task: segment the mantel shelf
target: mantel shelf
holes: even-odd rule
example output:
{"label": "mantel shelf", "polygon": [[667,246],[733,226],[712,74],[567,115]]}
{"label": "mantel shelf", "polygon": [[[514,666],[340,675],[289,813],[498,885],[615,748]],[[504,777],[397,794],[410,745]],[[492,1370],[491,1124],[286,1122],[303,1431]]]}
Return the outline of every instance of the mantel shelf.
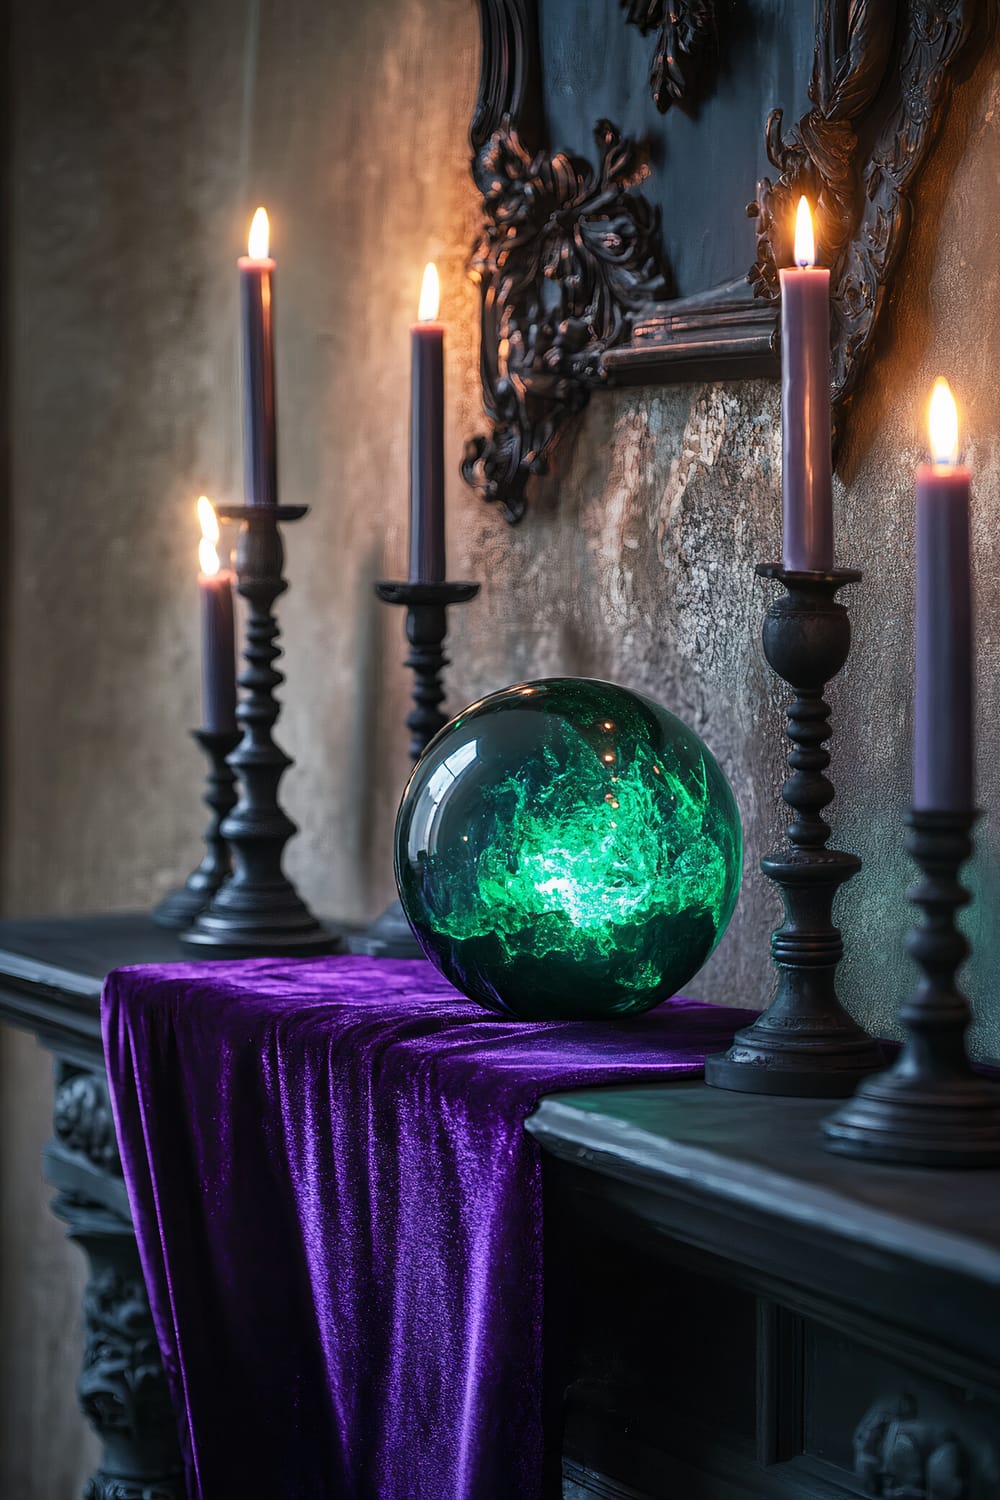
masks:
{"label": "mantel shelf", "polygon": [[[570,1091],[545,1097],[527,1124],[544,1153],[547,1297],[562,1333],[549,1349],[564,1420],[553,1427],[553,1460],[573,1496],[663,1500],[664,1494],[700,1494],[711,1500],[846,1500],[859,1493],[859,1462],[890,1472],[894,1434],[922,1451],[926,1463],[961,1462],[974,1478],[969,1500],[1000,1493],[998,1330],[1000,1326],[1000,1171],[927,1171],[858,1163],[823,1151],[819,1126],[831,1103],[724,1092],[689,1078],[672,1083]],[[58,1191],[55,1208],[92,1257],[95,1277],[128,1265],[123,1291],[139,1306],[142,1285],[120,1164],[115,1153],[100,1037],[99,1004],[103,975],[121,965],[182,959],[176,937],[140,913],[0,922],[0,1019],[28,1028],[56,1055],[55,1132],[44,1152],[45,1177]],[[135,1434],[128,1462],[180,1500],[166,1408]],[[682,1380],[664,1351],[678,1342],[689,1352]],[[151,1338],[147,1312],[135,1338]]]}

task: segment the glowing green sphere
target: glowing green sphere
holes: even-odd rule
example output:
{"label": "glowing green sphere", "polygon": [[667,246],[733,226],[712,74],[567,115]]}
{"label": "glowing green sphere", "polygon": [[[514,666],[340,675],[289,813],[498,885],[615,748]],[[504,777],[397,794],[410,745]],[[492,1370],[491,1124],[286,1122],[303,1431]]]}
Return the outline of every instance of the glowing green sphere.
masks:
{"label": "glowing green sphere", "polygon": [[415,767],[401,804],[396,827],[396,876],[403,908],[424,952],[461,991],[489,1007],[521,1018],[578,1018],[627,1015],[647,1010],[685,985],[708,957],[728,923],[738,894],[742,855],[739,813],[727,781],[705,744],[673,714],[643,696],[603,681],[557,678],[514,686],[475,703],[438,734]]}

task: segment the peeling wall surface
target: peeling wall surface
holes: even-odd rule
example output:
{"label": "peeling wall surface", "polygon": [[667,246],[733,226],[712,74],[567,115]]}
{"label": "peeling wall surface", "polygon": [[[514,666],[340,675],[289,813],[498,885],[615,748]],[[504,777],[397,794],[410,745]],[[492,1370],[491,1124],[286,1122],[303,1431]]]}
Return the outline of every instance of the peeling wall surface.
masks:
{"label": "peeling wall surface", "polygon": [[[409,701],[401,613],[376,604],[371,583],[406,566],[408,337],[424,260],[438,260],[447,325],[449,574],[484,581],[481,599],[452,613],[450,707],[521,678],[569,672],[613,678],[659,698],[703,734],[733,782],[747,833],[745,887],[729,932],[691,990],[720,1003],[764,1005],[772,989],[768,936],[780,912],[757,861],[780,836],[781,694],[761,657],[760,629],[771,586],[753,578],[753,565],[780,553],[779,396],[775,382],[665,387],[595,396],[515,531],[462,485],[457,468],[465,438],[481,428],[476,292],[464,269],[478,220],[466,145],[479,61],[474,0],[384,0],[364,6],[317,0],[29,0],[12,0],[9,327],[11,453],[4,664],[2,894],[6,915],[149,907],[196,861],[201,824],[199,755],[185,733],[199,718],[194,496],[239,497],[237,259],[254,205],[270,208],[276,256],[281,488],[314,510],[286,539],[291,590],[280,606],[288,659],[281,738],[297,762],[285,782],[287,806],[301,826],[287,864],[316,910],[362,921],[391,896],[391,827],[408,760],[402,722]],[[865,860],[838,907],[848,946],[841,993],[862,1022],[888,1034],[912,975],[901,944],[909,919],[903,820],[910,792],[914,470],[923,453],[924,405],[934,374],[946,373],[960,398],[975,482],[973,525],[978,592],[980,830],[967,927],[977,946],[967,973],[978,1053],[1000,1056],[1000,832],[1000,524],[1000,437],[995,344],[1000,323],[998,54],[990,53],[959,86],[915,202],[913,234],[880,329],[878,351],[851,409],[836,490],[837,559],[866,573],[849,595],[856,645],[834,689],[834,840]],[[95,1459],[73,1404],[82,1262],[48,1212],[37,1161],[52,1110],[49,1062],[31,1040],[6,1032],[0,1044],[0,1492],[5,1500],[49,1500],[73,1494]]]}

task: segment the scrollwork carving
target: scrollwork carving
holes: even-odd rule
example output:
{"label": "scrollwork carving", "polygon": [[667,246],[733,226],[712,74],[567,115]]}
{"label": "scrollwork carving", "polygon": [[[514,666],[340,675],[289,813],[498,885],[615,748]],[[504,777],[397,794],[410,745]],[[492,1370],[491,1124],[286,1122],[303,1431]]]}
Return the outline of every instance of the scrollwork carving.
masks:
{"label": "scrollwork carving", "polygon": [[650,86],[653,99],[660,111],[665,112],[674,104],[695,102],[704,89],[716,51],[716,20],[714,0],[620,0],[628,23],[636,26],[644,36],[655,32],[658,38],[650,72]]}
{"label": "scrollwork carving", "polygon": [[[132,1230],[127,1220],[77,1193],[63,1190],[57,1195],[53,1210],[67,1223],[69,1235],[86,1251],[91,1270],[83,1298],[84,1352],[77,1390],[81,1409],[102,1444],[102,1462],[84,1489],[83,1500],[185,1500],[186,1493],[172,1407]],[[71,1075],[61,1087],[82,1082],[91,1075]]]}
{"label": "scrollwork carving", "polygon": [[649,172],[642,149],[605,119],[596,126],[597,167],[567,153],[530,152],[507,117],[478,151],[473,170],[483,198],[484,229],[471,261],[472,275],[481,282],[483,303],[482,372],[485,406],[494,430],[469,442],[461,470],[468,483],[483,489],[486,500],[500,503],[508,520],[518,522],[525,510],[525,486],[530,476],[546,473],[550,453],[567,422],[585,407],[590,387],[602,383],[601,358],[606,350],[628,339],[640,309],[667,292],[667,280],[658,254],[658,214],[634,188]]}
{"label": "scrollwork carving", "polygon": [[69,1149],[80,1153],[99,1169],[118,1176],[122,1173],[106,1080],[94,1074],[80,1073],[70,1077],[57,1088],[54,1106],[54,1131],[58,1140]]}
{"label": "scrollwork carving", "polygon": [[83,1500],[186,1500],[186,1489],[181,1479],[149,1482],[109,1474],[99,1471],[89,1478],[83,1492]]}
{"label": "scrollwork carving", "polygon": [[85,1353],[78,1387],[80,1403],[86,1417],[100,1435],[119,1434],[134,1439],[151,1428],[171,1427],[172,1415],[166,1381],[142,1278],[123,1273],[117,1266],[96,1267],[84,1294]]}
{"label": "scrollwork carving", "polygon": [[[932,141],[950,81],[950,67],[972,29],[969,0],[899,0],[896,4],[862,0],[824,0],[819,14],[809,110],[785,136],[780,108],[771,112],[766,127],[767,154],[780,176],[762,179],[747,212],[757,220],[757,259],[747,276],[758,296],[775,302],[779,297],[777,266],[791,264],[795,203],[804,192],[815,206],[822,259],[832,270],[832,389],[835,402],[843,402],[857,385],[889,279],[902,250],[909,226],[908,191]],[[859,130],[874,131],[874,144],[868,153],[859,148]],[[896,99],[882,120],[875,120],[876,105],[887,96]],[[902,46],[895,44],[902,20]]]}
{"label": "scrollwork carving", "polygon": [[895,1402],[877,1404],[863,1418],[854,1435],[855,1473],[863,1485],[866,1494],[886,1500],[967,1500],[969,1493],[969,1457],[956,1435],[939,1424],[918,1419],[915,1402],[907,1395]]}

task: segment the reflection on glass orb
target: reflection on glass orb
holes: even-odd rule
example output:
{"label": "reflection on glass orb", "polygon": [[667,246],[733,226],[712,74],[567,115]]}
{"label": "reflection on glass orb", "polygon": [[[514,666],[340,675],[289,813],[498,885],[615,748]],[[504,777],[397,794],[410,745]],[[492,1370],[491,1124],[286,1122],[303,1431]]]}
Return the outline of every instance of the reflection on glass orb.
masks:
{"label": "reflection on glass orb", "polygon": [[738,893],[742,859],[740,817],[729,785],[706,745],[675,716],[646,697],[598,680],[557,678],[511,687],[475,703],[441,731],[417,763],[403,797],[396,825],[396,874],[402,905],[424,952],[457,988],[488,1007],[523,1019],[608,1017],[639,1013],[678,992],[704,963],[728,924]]}

